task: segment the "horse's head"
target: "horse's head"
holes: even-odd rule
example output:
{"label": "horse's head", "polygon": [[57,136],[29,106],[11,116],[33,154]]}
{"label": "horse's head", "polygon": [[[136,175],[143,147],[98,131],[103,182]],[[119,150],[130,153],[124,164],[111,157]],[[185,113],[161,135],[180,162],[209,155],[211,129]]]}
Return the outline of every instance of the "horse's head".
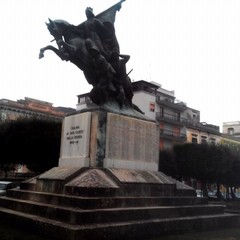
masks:
{"label": "horse's head", "polygon": [[69,23],[63,20],[53,20],[49,19],[49,23],[46,23],[48,29],[51,35],[57,40],[59,40],[63,36],[66,29],[66,27],[70,25]]}

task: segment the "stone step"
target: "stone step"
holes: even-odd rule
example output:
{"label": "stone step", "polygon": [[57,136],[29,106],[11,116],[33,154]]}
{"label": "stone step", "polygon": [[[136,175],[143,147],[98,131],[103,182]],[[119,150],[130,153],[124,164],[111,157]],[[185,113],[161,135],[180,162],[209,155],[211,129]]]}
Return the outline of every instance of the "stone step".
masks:
{"label": "stone step", "polygon": [[47,203],[63,206],[68,206],[89,209],[107,208],[128,207],[151,206],[170,206],[193,205],[201,205],[208,204],[208,198],[198,198],[190,196],[186,197],[182,196],[172,197],[81,197],[69,195],[51,193],[31,191],[16,189],[7,191],[7,196],[13,198],[25,200],[29,200],[37,202]]}
{"label": "stone step", "polygon": [[7,223],[11,223],[12,226],[16,226],[23,229],[47,236],[51,239],[66,240],[64,239],[73,240],[105,240],[103,239],[119,240],[127,237],[128,240],[135,239],[140,239],[156,237],[171,234],[175,234],[196,231],[204,231],[239,226],[240,222],[240,215],[230,214],[205,215],[186,217],[175,217],[166,219],[160,218],[156,218],[145,220],[130,221],[109,223],[76,225],[63,223],[63,222],[37,216],[32,214],[28,214],[13,210],[4,208],[0,208],[0,217]]}
{"label": "stone step", "polygon": [[207,215],[216,214],[220,214],[224,213],[224,206],[220,205],[207,205],[177,206],[162,206],[140,207],[127,207],[115,208],[93,209],[84,209],[69,207],[65,207],[49,204],[23,200],[15,199],[7,197],[0,197],[0,206],[30,214],[38,215],[42,217],[59,220],[67,223],[78,224],[85,224],[96,223],[109,222],[139,220],[144,220],[154,218],[167,218],[185,216]]}

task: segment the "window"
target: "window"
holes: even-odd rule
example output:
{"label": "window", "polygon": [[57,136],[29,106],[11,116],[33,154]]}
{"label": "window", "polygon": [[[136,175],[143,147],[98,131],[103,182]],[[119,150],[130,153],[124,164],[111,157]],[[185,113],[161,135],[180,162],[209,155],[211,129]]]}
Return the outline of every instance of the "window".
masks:
{"label": "window", "polygon": [[228,128],[227,131],[229,135],[233,135],[234,133],[234,128]]}
{"label": "window", "polygon": [[207,137],[205,136],[201,136],[201,143],[203,144],[207,144]]}
{"label": "window", "polygon": [[180,128],[176,127],[173,128],[174,135],[175,137],[179,137],[180,135]]}
{"label": "window", "polygon": [[162,107],[160,107],[160,117],[164,117],[164,108]]}
{"label": "window", "polygon": [[211,138],[210,141],[210,143],[214,145],[216,143],[216,139],[215,138]]}
{"label": "window", "polygon": [[150,105],[149,109],[150,108],[149,110],[152,112],[155,112],[155,103],[151,102]]}
{"label": "window", "polygon": [[196,143],[197,144],[198,143],[197,136],[196,134],[192,134],[192,143]]}
{"label": "window", "polygon": [[180,121],[180,113],[176,113],[177,121]]}
{"label": "window", "polygon": [[2,121],[6,121],[7,117],[7,114],[4,112],[2,112],[1,115],[1,119]]}
{"label": "window", "polygon": [[192,143],[196,143],[197,145],[197,138],[193,137],[192,138]]}
{"label": "window", "polygon": [[81,97],[79,100],[80,105],[81,104],[85,104],[86,100],[86,98],[85,97]]}

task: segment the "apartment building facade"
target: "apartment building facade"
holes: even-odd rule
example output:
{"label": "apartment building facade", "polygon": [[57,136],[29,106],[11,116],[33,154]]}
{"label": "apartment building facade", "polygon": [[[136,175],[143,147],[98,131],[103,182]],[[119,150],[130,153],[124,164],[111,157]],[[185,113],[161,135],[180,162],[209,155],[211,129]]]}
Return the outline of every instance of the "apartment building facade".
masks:
{"label": "apartment building facade", "polygon": [[[218,126],[200,122],[200,111],[189,107],[182,101],[176,99],[174,91],[169,91],[165,89],[159,84],[152,82],[148,82],[141,80],[143,81],[134,82],[132,83],[134,92],[133,102],[138,105],[140,109],[144,111],[147,116],[151,117],[156,120],[159,124],[160,132],[160,150],[167,150],[171,149],[174,145],[187,142],[196,143],[217,143],[220,141],[221,137]],[[144,103],[144,107],[142,107],[143,101]]]}
{"label": "apartment building facade", "polygon": [[0,123],[3,122],[8,121],[12,121],[16,120],[20,118],[30,118],[49,119],[57,121],[62,121],[62,120],[66,114],[74,111],[76,110],[72,108],[60,107],[53,107],[53,104],[48,102],[35,99],[26,97],[23,99],[15,101],[6,99],[0,99]]}

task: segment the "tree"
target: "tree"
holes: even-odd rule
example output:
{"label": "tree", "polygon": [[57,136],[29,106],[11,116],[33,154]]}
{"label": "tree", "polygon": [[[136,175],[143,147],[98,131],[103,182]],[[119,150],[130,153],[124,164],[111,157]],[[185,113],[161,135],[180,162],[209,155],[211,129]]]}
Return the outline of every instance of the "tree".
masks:
{"label": "tree", "polygon": [[8,163],[22,164],[26,164],[29,169],[38,172],[42,172],[57,165],[59,157],[60,149],[61,127],[61,123],[50,120],[30,119],[22,119],[15,121],[11,122],[7,122],[0,125],[0,148],[3,156],[7,156],[5,158],[1,158],[0,162],[1,164]]}
{"label": "tree", "polygon": [[228,191],[230,187],[232,197],[234,198],[235,196],[235,191],[240,185],[240,174],[239,176],[240,168],[240,144],[237,142],[230,141],[226,140],[222,140],[221,142],[221,146],[226,149],[228,149],[229,153],[228,153],[227,157],[225,157],[226,162],[226,166],[227,172],[225,176],[224,175],[224,180],[222,183],[226,186],[227,194],[227,198],[229,194],[229,192]]}
{"label": "tree", "polygon": [[[202,185],[202,189],[204,192],[205,197],[207,193],[206,184],[209,183],[213,183],[222,181],[223,177],[226,176],[226,170],[227,172],[226,163],[226,159],[227,153],[226,149],[221,148],[217,145],[199,144],[192,144],[186,143],[188,144],[178,145],[174,147],[174,154],[176,161],[178,173],[183,176],[193,178],[201,181]],[[225,155],[222,154],[225,153]]]}
{"label": "tree", "polygon": [[176,164],[175,159],[173,156],[173,152],[171,151],[163,150],[161,151],[160,152],[159,167],[159,171],[161,171],[165,173],[166,175],[171,176],[174,178],[178,178],[177,172],[177,168]]}
{"label": "tree", "polygon": [[222,184],[226,186],[227,192],[227,199],[229,194],[228,192],[229,186],[233,196],[233,191],[236,187],[240,186],[240,178],[239,174],[240,168],[240,148],[232,147],[228,145],[219,145],[197,144],[191,144],[187,143],[189,144],[178,145],[174,147],[174,155],[178,173],[182,176],[196,179],[201,181],[205,197],[206,195],[206,183],[217,183],[217,195],[220,196],[220,185]]}

